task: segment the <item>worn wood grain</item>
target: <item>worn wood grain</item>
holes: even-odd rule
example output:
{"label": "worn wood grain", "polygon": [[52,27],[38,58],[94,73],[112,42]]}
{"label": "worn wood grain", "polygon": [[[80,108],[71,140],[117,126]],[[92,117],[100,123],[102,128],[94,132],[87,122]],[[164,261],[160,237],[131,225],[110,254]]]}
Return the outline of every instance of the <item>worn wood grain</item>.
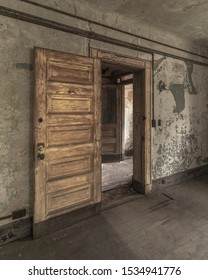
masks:
{"label": "worn wood grain", "polygon": [[136,59],[131,57],[119,55],[115,53],[111,53],[98,50],[97,53],[97,57],[107,62],[110,62],[127,66],[134,67],[135,67],[135,70],[138,70],[138,68],[142,68],[141,69],[145,67],[145,62],[144,60]]}
{"label": "worn wood grain", "polygon": [[58,180],[52,180],[47,182],[46,187],[46,194],[56,192],[60,190],[66,190],[64,189],[74,188],[80,185],[90,184],[91,186],[93,183],[94,176],[93,174],[93,170],[90,174],[89,172],[87,173],[81,174],[78,176],[72,177],[62,178]]}
{"label": "worn wood grain", "polygon": [[92,125],[93,121],[93,114],[78,114],[72,113],[74,114],[61,114],[47,115],[46,118],[48,126],[59,126],[64,125],[62,126],[79,125]]}
{"label": "worn wood grain", "polygon": [[73,97],[62,95],[53,96],[49,95],[47,97],[47,113],[93,113],[93,109],[92,98],[87,98]]}
{"label": "worn wood grain", "polygon": [[[35,145],[34,162],[34,182],[35,186],[34,193],[34,224],[46,219],[45,198],[45,190],[44,186],[46,179],[46,167],[44,161],[38,160],[38,143],[46,143],[46,125],[47,125],[45,117],[46,115],[46,72],[47,62],[46,51],[43,49],[35,48],[35,87],[34,122],[34,137],[35,137],[34,141]],[[43,119],[43,122],[38,122],[39,117]]]}
{"label": "worn wood grain", "polygon": [[101,61],[98,59],[94,59],[94,112],[94,184],[93,195],[94,203],[100,203],[101,201],[102,184],[101,169]]}
{"label": "worn wood grain", "polygon": [[47,82],[47,94],[52,95],[65,95],[69,97],[88,97],[93,96],[94,90],[93,85],[81,85],[65,83],[53,82]]}
{"label": "worn wood grain", "polygon": [[41,160],[37,158],[38,169],[36,169],[36,180],[35,189],[37,198],[41,198],[35,205],[35,209],[38,219],[35,219],[35,224],[88,205],[92,205],[101,201],[101,181],[100,140],[100,94],[101,76],[100,61],[95,59],[83,57],[66,53],[42,49],[38,49],[36,56],[36,108],[39,118],[41,113],[42,121],[38,122],[37,113],[35,123],[38,127],[36,141],[43,143],[45,147],[44,154],[45,158]]}
{"label": "worn wood grain", "polygon": [[47,140],[48,146],[64,145],[83,144],[92,142],[93,136],[93,126],[91,125],[72,125],[70,126],[64,126],[58,127],[60,126],[52,127],[48,127],[47,130]]}
{"label": "worn wood grain", "polygon": [[145,118],[144,123],[145,121],[144,128],[144,133],[145,137],[144,146],[145,156],[144,154],[145,160],[144,174],[146,190],[145,191],[146,194],[151,192],[152,186],[152,166],[151,161],[152,153],[151,148],[152,150],[151,135],[151,85],[151,66],[150,62],[146,62],[145,75],[145,86],[144,105],[144,109],[145,113],[144,114]]}

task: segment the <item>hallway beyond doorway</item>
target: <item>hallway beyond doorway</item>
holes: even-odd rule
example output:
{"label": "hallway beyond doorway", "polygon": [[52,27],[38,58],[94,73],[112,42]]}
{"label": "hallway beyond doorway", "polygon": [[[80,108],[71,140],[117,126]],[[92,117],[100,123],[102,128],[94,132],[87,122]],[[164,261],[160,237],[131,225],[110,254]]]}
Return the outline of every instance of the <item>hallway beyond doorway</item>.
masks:
{"label": "hallway beyond doorway", "polygon": [[120,162],[108,163],[103,163],[102,166],[102,191],[106,191],[117,187],[132,185],[133,165],[133,157],[127,157],[126,159]]}

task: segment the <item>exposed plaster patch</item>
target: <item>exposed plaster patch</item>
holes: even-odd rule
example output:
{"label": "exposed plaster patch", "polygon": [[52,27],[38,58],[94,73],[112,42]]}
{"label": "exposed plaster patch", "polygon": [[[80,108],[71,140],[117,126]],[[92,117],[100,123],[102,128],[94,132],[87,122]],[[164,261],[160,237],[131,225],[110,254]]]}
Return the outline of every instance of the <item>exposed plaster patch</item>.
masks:
{"label": "exposed plaster patch", "polygon": [[155,73],[156,75],[157,71],[158,71],[162,70],[160,69],[162,68],[158,69],[162,62],[166,59],[168,58],[164,56],[165,57],[162,57],[154,62],[154,71],[156,71]]}
{"label": "exposed plaster patch", "polygon": [[[170,65],[169,60],[171,60],[166,58],[168,57],[161,57],[157,62],[155,65],[155,74],[156,76],[160,74],[160,72],[167,71],[164,76],[165,76],[165,79],[160,81],[158,86],[159,90],[159,94],[160,93],[164,90],[169,90],[172,94],[174,98],[175,102],[175,106],[174,107],[173,112],[178,114],[184,110],[185,106],[185,87],[187,87],[189,95],[196,95],[197,93],[196,89],[194,85],[192,76],[193,72],[193,64],[191,63],[179,62],[175,60],[171,59],[173,61]],[[168,72],[170,72],[170,76],[168,76]]]}
{"label": "exposed plaster patch", "polygon": [[184,88],[184,85],[182,84],[171,84],[169,88],[169,89],[173,95],[176,105],[173,111],[174,113],[177,112],[178,114],[184,110],[185,106]]}
{"label": "exposed plaster patch", "polygon": [[197,93],[196,89],[194,85],[192,77],[193,73],[193,67],[194,69],[193,63],[191,63],[185,62],[187,68],[188,82],[187,80],[188,90],[190,95],[196,95]]}

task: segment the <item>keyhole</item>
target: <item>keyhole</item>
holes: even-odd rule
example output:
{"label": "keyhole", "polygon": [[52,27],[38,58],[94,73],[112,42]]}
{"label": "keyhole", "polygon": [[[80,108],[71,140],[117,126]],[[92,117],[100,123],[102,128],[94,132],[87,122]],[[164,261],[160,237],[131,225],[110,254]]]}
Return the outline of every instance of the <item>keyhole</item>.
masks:
{"label": "keyhole", "polygon": [[39,116],[38,121],[40,124],[43,120],[43,118],[41,117],[40,118]]}

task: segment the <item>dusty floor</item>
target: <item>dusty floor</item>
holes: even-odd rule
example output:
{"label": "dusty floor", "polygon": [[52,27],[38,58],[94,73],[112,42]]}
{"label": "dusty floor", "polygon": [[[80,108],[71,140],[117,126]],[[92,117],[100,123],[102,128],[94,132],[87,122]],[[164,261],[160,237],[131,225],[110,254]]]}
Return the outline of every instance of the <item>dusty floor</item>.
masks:
{"label": "dusty floor", "polygon": [[147,197],[137,194],[132,193],[124,198],[121,196],[112,203],[106,205],[101,215],[90,218],[60,231],[37,240],[33,240],[30,238],[5,245],[0,248],[0,259],[208,259],[208,175],[174,186]]}
{"label": "dusty floor", "polygon": [[133,157],[127,157],[124,161],[112,163],[103,163],[102,166],[102,190],[104,191],[115,188],[119,186],[123,186],[131,184],[132,180],[133,168]]}

